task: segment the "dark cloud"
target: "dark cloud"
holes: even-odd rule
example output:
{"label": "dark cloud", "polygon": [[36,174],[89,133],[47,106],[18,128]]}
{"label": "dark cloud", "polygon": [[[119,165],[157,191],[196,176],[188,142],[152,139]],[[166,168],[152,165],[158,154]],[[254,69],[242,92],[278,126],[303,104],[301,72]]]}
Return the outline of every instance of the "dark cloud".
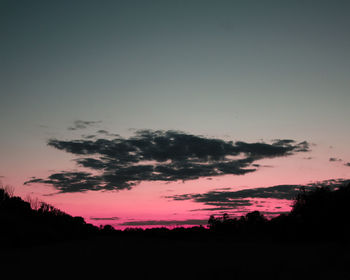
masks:
{"label": "dark cloud", "polygon": [[312,157],[304,157],[305,160],[312,160],[314,158]]}
{"label": "dark cloud", "polygon": [[350,162],[344,164],[345,166],[349,166],[350,168]]}
{"label": "dark cloud", "polygon": [[91,126],[93,126],[99,123],[101,123],[101,121],[89,121],[78,120],[74,121],[74,122],[73,126],[68,127],[68,130],[78,130],[85,129]]}
{"label": "dark cloud", "polygon": [[111,133],[106,130],[100,129],[102,130],[98,130],[97,133],[100,134],[107,136],[115,137],[119,137],[120,136],[119,134],[115,134]]}
{"label": "dark cloud", "polygon": [[328,159],[330,160],[328,161],[333,162],[340,162],[343,160],[341,159],[332,157]]}
{"label": "dark cloud", "polygon": [[41,183],[53,185],[55,188],[61,192],[78,192],[90,190],[100,190],[103,188],[102,185],[103,182],[99,176],[93,176],[92,174],[85,172],[63,172],[59,173],[55,173],[46,178],[47,179],[33,178],[23,184],[36,183]]}
{"label": "dark cloud", "polygon": [[195,211],[199,211],[203,210],[208,211],[224,210],[235,209],[244,206],[250,206],[253,204],[252,199],[262,198],[263,199],[274,199],[293,200],[300,191],[301,188],[305,188],[307,191],[321,186],[327,186],[331,188],[336,188],[341,186],[350,182],[350,180],[339,179],[335,180],[330,180],[304,185],[279,185],[270,187],[246,189],[237,191],[217,190],[211,191],[204,193],[174,195],[172,196],[166,196],[164,197],[179,201],[184,200],[189,200],[209,206],[215,206],[211,208],[196,209]]}
{"label": "dark cloud", "polygon": [[270,211],[258,211],[262,214],[266,216],[271,217],[283,214],[287,214],[290,212],[286,211],[272,211],[274,212]]}
{"label": "dark cloud", "polygon": [[203,225],[207,224],[207,218],[206,220],[194,219],[189,219],[185,220],[151,220],[135,221],[131,221],[118,224],[121,226],[149,226],[158,225],[162,226],[179,225]]}
{"label": "dark cloud", "polygon": [[118,220],[121,218],[117,217],[90,217],[91,220],[102,221],[111,221]]}
{"label": "dark cloud", "polygon": [[274,157],[291,155],[296,152],[305,152],[309,151],[309,145],[306,141],[296,144],[295,141],[289,140],[277,140],[271,144],[263,143],[254,143],[236,142],[235,144],[239,151],[246,154],[250,155],[251,157],[258,158]]}
{"label": "dark cloud", "polygon": [[236,203],[238,199],[251,198],[264,198],[287,199],[292,199],[299,192],[301,185],[278,185],[278,186],[240,190],[238,191],[210,191],[206,193],[200,194],[184,194],[180,195],[168,196],[165,198],[171,198],[174,200],[192,200],[195,202],[205,203],[207,205],[215,205],[227,203]]}
{"label": "dark cloud", "polygon": [[92,135],[83,135],[81,136],[85,139],[91,139],[96,138],[96,135],[90,134]]}
{"label": "dark cloud", "polygon": [[188,134],[177,131],[160,131],[142,130],[136,132],[134,136],[129,138],[116,137],[112,139],[103,138],[95,139],[64,140],[50,139],[48,145],[57,149],[76,155],[76,161],[79,166],[93,170],[96,174],[84,172],[64,172],[53,174],[46,179],[39,179],[35,178],[25,183],[44,183],[52,185],[62,192],[72,192],[90,190],[113,190],[128,189],[142,181],[165,181],[190,180],[197,179],[201,177],[210,177],[229,174],[240,175],[255,171],[261,166],[254,162],[260,159],[288,156],[298,152],[304,152],[309,151],[309,144],[305,142],[297,143],[293,140],[276,140],[270,144],[262,142],[252,143],[227,141]]}
{"label": "dark cloud", "polygon": [[[194,199],[195,202],[201,202],[208,206],[212,206],[213,207],[196,209],[191,210],[191,212],[198,211],[219,211],[237,209],[243,207],[253,206],[253,202],[247,199],[235,199],[229,198],[227,199],[223,199],[222,201],[218,199],[216,201],[215,199],[211,200],[205,201],[205,199],[197,199],[199,200]],[[176,199],[174,200],[178,200],[180,199]]]}

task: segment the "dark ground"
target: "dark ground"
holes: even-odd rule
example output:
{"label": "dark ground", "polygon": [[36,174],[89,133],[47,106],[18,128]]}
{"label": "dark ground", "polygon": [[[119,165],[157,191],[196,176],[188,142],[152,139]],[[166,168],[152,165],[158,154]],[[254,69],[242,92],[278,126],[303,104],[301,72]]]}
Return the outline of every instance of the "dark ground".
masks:
{"label": "dark ground", "polygon": [[110,225],[99,228],[86,223],[82,217],[73,217],[43,202],[39,209],[32,209],[29,203],[18,197],[12,197],[3,189],[0,193],[0,279],[26,278],[41,279],[65,279],[69,278],[86,279],[100,279],[104,278],[121,279],[281,279],[318,279],[350,280],[350,206],[350,184],[335,190],[320,188],[310,191],[301,190],[296,199],[292,211],[287,215],[282,215],[270,220],[265,219],[257,210],[237,219],[224,214],[222,218],[209,217],[207,230],[203,227],[164,229],[116,231]]}
{"label": "dark ground", "polygon": [[110,275],[114,279],[168,279],[172,278],[183,279],[201,279],[205,277],[209,279],[333,279],[350,279],[350,245],[342,243],[314,243],[305,241],[304,243],[287,243],[239,242],[226,238],[206,238],[197,240],[193,237],[189,238],[151,237],[134,235],[136,236],[101,236],[83,240],[28,247],[2,249],[0,255],[2,267],[11,267],[15,270],[25,267],[38,272],[49,271],[50,275],[79,275],[83,277],[89,275]]}

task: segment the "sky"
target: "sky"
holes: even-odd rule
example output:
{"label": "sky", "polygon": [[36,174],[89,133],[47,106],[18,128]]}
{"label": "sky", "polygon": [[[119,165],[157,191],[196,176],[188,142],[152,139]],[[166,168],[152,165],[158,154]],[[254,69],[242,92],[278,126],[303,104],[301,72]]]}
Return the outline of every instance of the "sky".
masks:
{"label": "sky", "polygon": [[15,194],[24,198],[36,197],[74,216],[81,216],[93,224],[111,224],[116,227],[205,224],[211,214],[229,213],[236,216],[256,209],[270,215],[290,210],[292,195],[297,187],[303,185],[314,186],[318,184],[336,185],[350,178],[349,126],[350,112],[350,33],[350,2],[337,0],[293,1],[205,1],[95,1],[83,0],[39,1],[0,0],[0,7],[0,177],[2,184],[14,186]]}

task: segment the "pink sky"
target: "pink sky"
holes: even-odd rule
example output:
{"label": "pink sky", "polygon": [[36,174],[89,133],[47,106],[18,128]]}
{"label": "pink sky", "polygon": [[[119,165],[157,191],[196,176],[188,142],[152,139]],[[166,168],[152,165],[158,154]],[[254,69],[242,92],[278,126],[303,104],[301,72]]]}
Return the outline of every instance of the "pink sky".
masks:
{"label": "pink sky", "polygon": [[[197,220],[207,220],[210,215],[224,212],[222,211],[192,211],[194,210],[209,207],[201,203],[197,203],[189,200],[185,201],[177,201],[165,197],[177,194],[202,193],[223,188],[229,188],[233,190],[273,186],[283,184],[305,184],[335,178],[349,178],[350,168],[339,162],[330,162],[329,158],[334,154],[332,149],[321,147],[314,147],[310,153],[293,155],[293,156],[275,159],[266,159],[259,162],[262,166],[258,171],[239,176],[230,175],[167,183],[163,182],[143,182],[130,190],[112,191],[91,191],[80,193],[66,193],[50,195],[56,192],[55,188],[39,184],[23,185],[23,181],[33,174],[37,176],[46,176],[50,173],[46,170],[57,168],[61,164],[61,170],[74,167],[73,163],[68,160],[69,166],[63,168],[68,156],[59,151],[52,152],[62,156],[56,160],[51,160],[43,163],[40,158],[29,165],[25,160],[19,168],[23,173],[15,173],[10,169],[7,176],[2,178],[3,184],[8,184],[15,187],[15,194],[24,198],[28,195],[35,197],[52,205],[73,216],[82,216],[88,222],[96,225],[105,224],[110,224],[118,228],[126,228],[120,224],[126,222],[151,220],[156,221],[180,221],[192,219]],[[229,211],[228,212],[236,215],[255,210],[270,212],[290,211],[291,202],[287,200],[269,199],[255,199],[259,203]],[[305,159],[312,156],[312,159]]]}

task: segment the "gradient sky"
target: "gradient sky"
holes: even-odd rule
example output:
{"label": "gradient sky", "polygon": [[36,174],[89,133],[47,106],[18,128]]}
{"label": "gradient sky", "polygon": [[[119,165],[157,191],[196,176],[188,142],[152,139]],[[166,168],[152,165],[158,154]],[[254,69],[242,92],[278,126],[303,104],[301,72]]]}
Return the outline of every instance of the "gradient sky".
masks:
{"label": "gradient sky", "polygon": [[[297,1],[190,1],[90,1],[86,0],[66,1],[4,1],[0,2],[0,129],[0,174],[2,182],[14,186],[16,195],[37,197],[73,215],[79,215],[96,224],[104,222],[112,224],[162,220],[182,224],[187,220],[205,220],[212,211],[194,211],[206,206],[190,200],[173,200],[168,196],[193,193],[202,193],[224,188],[235,190],[290,184],[304,184],[331,179],[349,178],[350,169],[349,130],[350,106],[350,2],[333,0]],[[49,139],[75,140],[102,130],[128,138],[140,129],[181,131],[188,134],[229,141],[260,142],[270,143],[276,139],[293,139],[298,143],[306,140],[310,145],[310,151],[287,156],[260,160],[258,171],[241,175],[229,175],[174,182],[150,181],[142,182],[130,190],[110,191],[90,191],[49,195],[57,192],[53,186],[42,184],[23,184],[32,177],[44,178],[55,172],[81,169],[75,164],[74,155],[47,145]],[[259,205],[266,212],[288,209],[289,201],[272,199]],[[111,139],[112,135],[100,133],[99,137]],[[79,127],[79,121],[91,123]],[[236,211],[243,211],[247,206],[243,206]]]}

